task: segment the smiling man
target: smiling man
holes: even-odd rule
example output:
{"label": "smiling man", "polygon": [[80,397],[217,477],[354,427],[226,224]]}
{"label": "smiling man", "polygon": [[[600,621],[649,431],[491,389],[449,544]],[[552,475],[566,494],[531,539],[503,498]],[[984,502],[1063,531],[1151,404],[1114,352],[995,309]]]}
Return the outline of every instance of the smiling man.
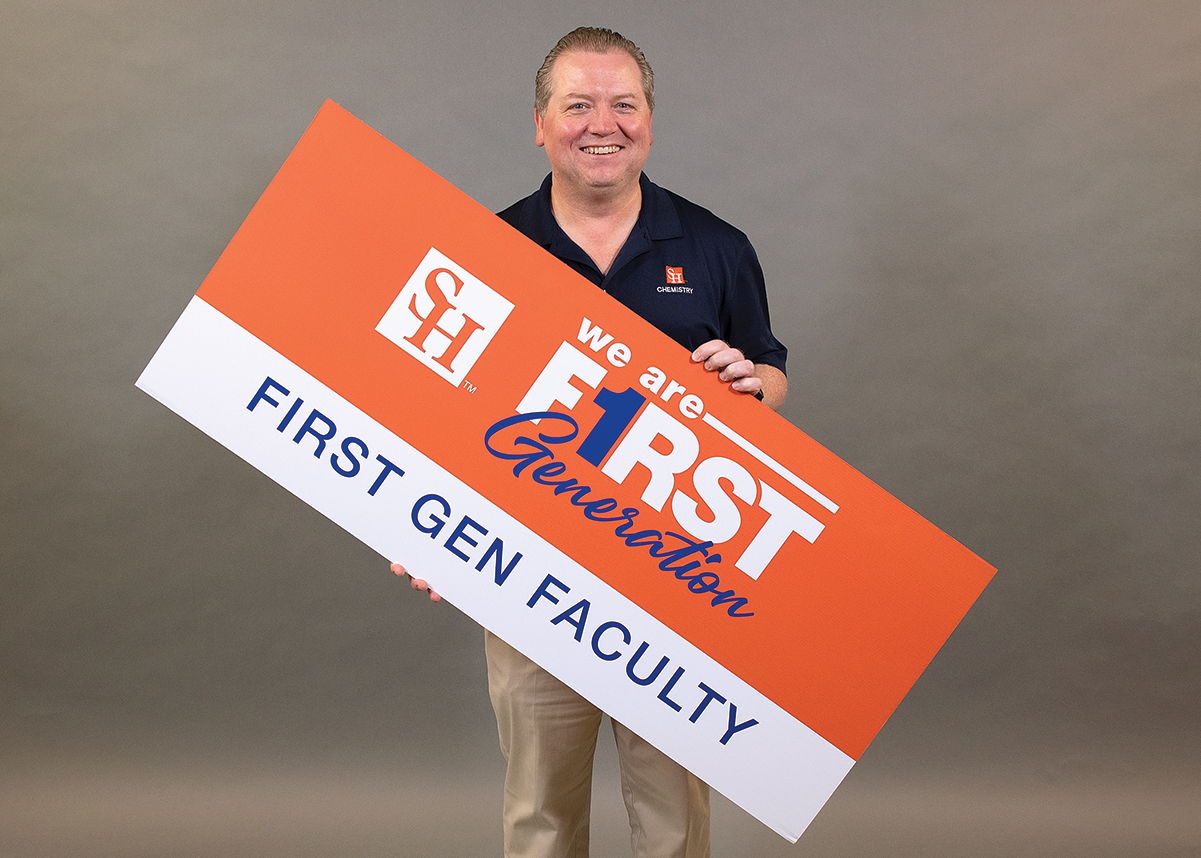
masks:
{"label": "smiling man", "polygon": [[[536,193],[501,212],[499,216],[692,352],[691,357],[734,389],[777,409],[786,396],[785,347],[771,333],[763,274],[747,236],[708,211],[650,182],[642,172],[653,140],[654,74],[638,46],[609,29],[579,28],[561,39],[538,70],[535,86],[535,143],[545,149],[552,170]],[[504,843],[507,858],[588,858],[592,763],[602,712],[493,634],[486,632],[489,690],[497,718],[502,751],[508,764],[504,797]],[[619,723],[614,722],[622,785],[636,858],[707,858],[709,854],[709,787]],[[414,589],[427,590],[426,581],[413,579]],[[392,571],[404,576],[404,567],[394,563]]]}

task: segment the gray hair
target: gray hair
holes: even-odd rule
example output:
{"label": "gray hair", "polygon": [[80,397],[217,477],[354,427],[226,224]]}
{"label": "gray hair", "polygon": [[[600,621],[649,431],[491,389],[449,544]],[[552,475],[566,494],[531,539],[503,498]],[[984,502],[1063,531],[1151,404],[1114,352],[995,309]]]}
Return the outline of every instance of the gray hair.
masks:
{"label": "gray hair", "polygon": [[640,47],[611,29],[603,28],[580,27],[563,36],[547,56],[536,74],[535,87],[535,109],[540,116],[545,115],[552,91],[551,73],[554,64],[561,55],[569,51],[604,53],[617,50],[626,52],[637,63],[641,74],[643,91],[649,112],[654,113],[654,74]]}

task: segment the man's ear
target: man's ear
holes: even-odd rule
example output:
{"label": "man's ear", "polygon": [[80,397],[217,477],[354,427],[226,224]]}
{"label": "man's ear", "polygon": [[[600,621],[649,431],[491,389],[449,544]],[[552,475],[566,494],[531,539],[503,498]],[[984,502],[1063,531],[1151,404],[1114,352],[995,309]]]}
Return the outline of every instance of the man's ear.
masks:
{"label": "man's ear", "polygon": [[542,117],[536,108],[534,112],[535,126],[535,142],[538,147],[544,147],[544,141],[542,125]]}

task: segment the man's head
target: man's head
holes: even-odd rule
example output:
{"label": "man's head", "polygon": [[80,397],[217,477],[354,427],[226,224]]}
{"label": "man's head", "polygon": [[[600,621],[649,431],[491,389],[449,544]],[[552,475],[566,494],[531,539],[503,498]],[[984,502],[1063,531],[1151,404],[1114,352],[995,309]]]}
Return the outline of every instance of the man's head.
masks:
{"label": "man's head", "polygon": [[654,111],[654,74],[642,51],[631,41],[612,30],[604,28],[580,27],[563,36],[547,56],[536,74],[535,87],[535,106],[537,114],[544,116],[554,85],[552,74],[553,68],[560,55],[570,51],[601,53],[620,51],[628,55],[637,63],[641,77],[642,90],[649,113]]}
{"label": "man's head", "polygon": [[[548,70],[545,103],[535,113],[535,143],[545,149],[553,174],[552,205],[563,205],[570,199],[590,205],[602,203],[607,207],[623,202],[633,206],[640,198],[639,179],[652,142],[652,115],[646,94],[642,67],[628,51],[621,49],[594,50],[572,45],[543,67]],[[589,31],[610,34],[603,39],[621,38],[608,31]]]}

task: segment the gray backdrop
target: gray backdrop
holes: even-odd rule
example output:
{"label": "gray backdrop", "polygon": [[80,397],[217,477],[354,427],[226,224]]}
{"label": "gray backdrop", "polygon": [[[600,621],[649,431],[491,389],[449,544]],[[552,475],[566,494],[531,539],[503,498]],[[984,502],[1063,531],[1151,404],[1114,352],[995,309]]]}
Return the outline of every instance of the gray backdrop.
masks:
{"label": "gray backdrop", "polygon": [[[0,807],[0,856],[497,856],[502,767],[485,690],[479,629],[449,606],[424,603],[387,572],[387,563],[133,387],[135,378],[325,98],[330,96],[487,206],[497,209],[534,189],[548,168],[532,141],[532,74],[557,37],[582,22],[616,27],[642,44],[659,77],[650,175],[743,228],[754,240],[768,276],[777,335],[792,348],[787,418],[999,568],[999,574],[800,843],[792,847],[729,803],[716,800],[716,856],[1195,856],[1201,849],[1201,701],[1198,450],[1201,446],[1201,7],[1193,0],[895,0],[608,3],[343,2],[0,1],[0,8]],[[607,744],[597,779],[595,854],[624,855],[623,813]]]}

